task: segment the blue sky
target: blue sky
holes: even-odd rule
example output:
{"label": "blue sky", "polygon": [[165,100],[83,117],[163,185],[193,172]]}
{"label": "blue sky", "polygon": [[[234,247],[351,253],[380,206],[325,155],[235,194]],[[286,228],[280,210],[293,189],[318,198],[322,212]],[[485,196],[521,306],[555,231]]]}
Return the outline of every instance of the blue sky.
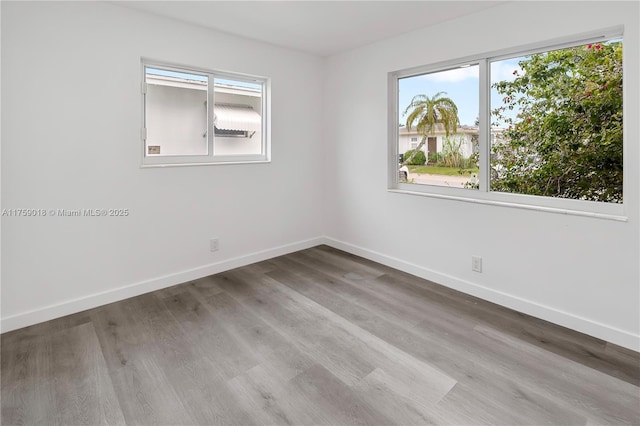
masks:
{"label": "blue sky", "polygon": [[[424,94],[431,96],[439,92],[446,92],[445,96],[451,98],[458,106],[460,122],[463,125],[474,125],[479,112],[479,68],[477,64],[471,66],[406,78],[399,79],[399,122],[404,124],[407,118],[402,113],[415,94]],[[523,58],[515,58],[491,63],[491,82],[507,80],[512,82],[515,77],[512,71],[517,70],[522,75],[522,71],[517,62]],[[492,109],[501,104],[501,97],[492,89],[491,103]]]}

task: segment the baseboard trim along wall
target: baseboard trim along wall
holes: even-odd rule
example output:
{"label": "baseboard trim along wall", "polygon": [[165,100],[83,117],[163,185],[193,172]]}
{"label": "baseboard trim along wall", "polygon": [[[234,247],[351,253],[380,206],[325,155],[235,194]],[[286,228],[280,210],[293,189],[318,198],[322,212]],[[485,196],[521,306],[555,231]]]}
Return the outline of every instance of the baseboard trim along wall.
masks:
{"label": "baseboard trim along wall", "polygon": [[0,329],[3,333],[82,311],[171,286],[308,248],[323,244],[339,249],[451,288],[506,307],[580,332],[636,351],[640,351],[640,337],[629,332],[498,291],[464,280],[423,267],[371,250],[328,237],[319,237],[252,253],[196,268],[147,280],[99,293],[44,307],[1,319]]}
{"label": "baseboard trim along wall", "polygon": [[60,303],[54,304],[1,319],[0,329],[3,333],[79,312],[122,300],[157,290],[222,272],[290,253],[319,245],[324,243],[324,238],[314,238],[260,251],[187,270],[175,273],[128,285],[99,293],[86,296]]}
{"label": "baseboard trim along wall", "polygon": [[492,289],[420,266],[377,252],[331,238],[325,236],[324,243],[329,246],[385,265],[465,293],[535,317],[618,345],[636,351],[640,351],[640,336],[629,332],[562,311]]}

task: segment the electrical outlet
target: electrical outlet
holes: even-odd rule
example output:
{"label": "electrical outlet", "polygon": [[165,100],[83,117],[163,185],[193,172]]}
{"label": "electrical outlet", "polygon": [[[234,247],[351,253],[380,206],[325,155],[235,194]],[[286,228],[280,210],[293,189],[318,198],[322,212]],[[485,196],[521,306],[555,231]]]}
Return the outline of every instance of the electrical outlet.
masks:
{"label": "electrical outlet", "polygon": [[218,238],[214,238],[210,239],[210,251],[213,252],[218,251],[219,249],[219,242]]}
{"label": "electrical outlet", "polygon": [[472,269],[473,271],[481,273],[482,271],[482,257],[478,256],[472,256]]}

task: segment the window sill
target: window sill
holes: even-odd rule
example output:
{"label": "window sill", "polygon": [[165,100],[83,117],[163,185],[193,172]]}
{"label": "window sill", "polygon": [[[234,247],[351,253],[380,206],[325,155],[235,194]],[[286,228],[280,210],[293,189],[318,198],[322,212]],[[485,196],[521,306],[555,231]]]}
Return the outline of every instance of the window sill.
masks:
{"label": "window sill", "polygon": [[199,166],[209,166],[230,165],[253,164],[266,164],[271,163],[271,160],[235,160],[233,161],[224,161],[204,162],[182,163],[169,163],[147,164],[142,164],[140,167],[144,169],[147,168],[157,168],[176,167]]}
{"label": "window sill", "polygon": [[[504,207],[538,211],[558,214],[587,217],[623,222],[627,222],[629,218],[622,213],[623,209],[623,205],[616,205],[621,212],[620,214],[614,213],[607,213],[583,210],[577,210],[558,207],[527,204],[510,201],[505,201],[487,198],[483,198],[470,196],[462,196],[410,190],[399,188],[388,188],[388,192],[394,193],[443,199],[459,201],[477,204],[492,205]],[[516,197],[520,196],[516,194],[507,194]],[[491,193],[484,193],[490,197]]]}

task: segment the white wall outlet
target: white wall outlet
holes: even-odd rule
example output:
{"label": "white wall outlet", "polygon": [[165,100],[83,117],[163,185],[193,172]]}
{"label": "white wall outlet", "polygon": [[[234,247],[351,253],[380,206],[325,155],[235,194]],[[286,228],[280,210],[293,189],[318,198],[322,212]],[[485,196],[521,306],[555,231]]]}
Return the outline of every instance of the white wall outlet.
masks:
{"label": "white wall outlet", "polygon": [[210,251],[213,252],[218,251],[219,249],[219,239],[217,238],[214,238],[210,239]]}
{"label": "white wall outlet", "polygon": [[472,256],[472,270],[476,272],[482,272],[482,257],[478,256]]}

